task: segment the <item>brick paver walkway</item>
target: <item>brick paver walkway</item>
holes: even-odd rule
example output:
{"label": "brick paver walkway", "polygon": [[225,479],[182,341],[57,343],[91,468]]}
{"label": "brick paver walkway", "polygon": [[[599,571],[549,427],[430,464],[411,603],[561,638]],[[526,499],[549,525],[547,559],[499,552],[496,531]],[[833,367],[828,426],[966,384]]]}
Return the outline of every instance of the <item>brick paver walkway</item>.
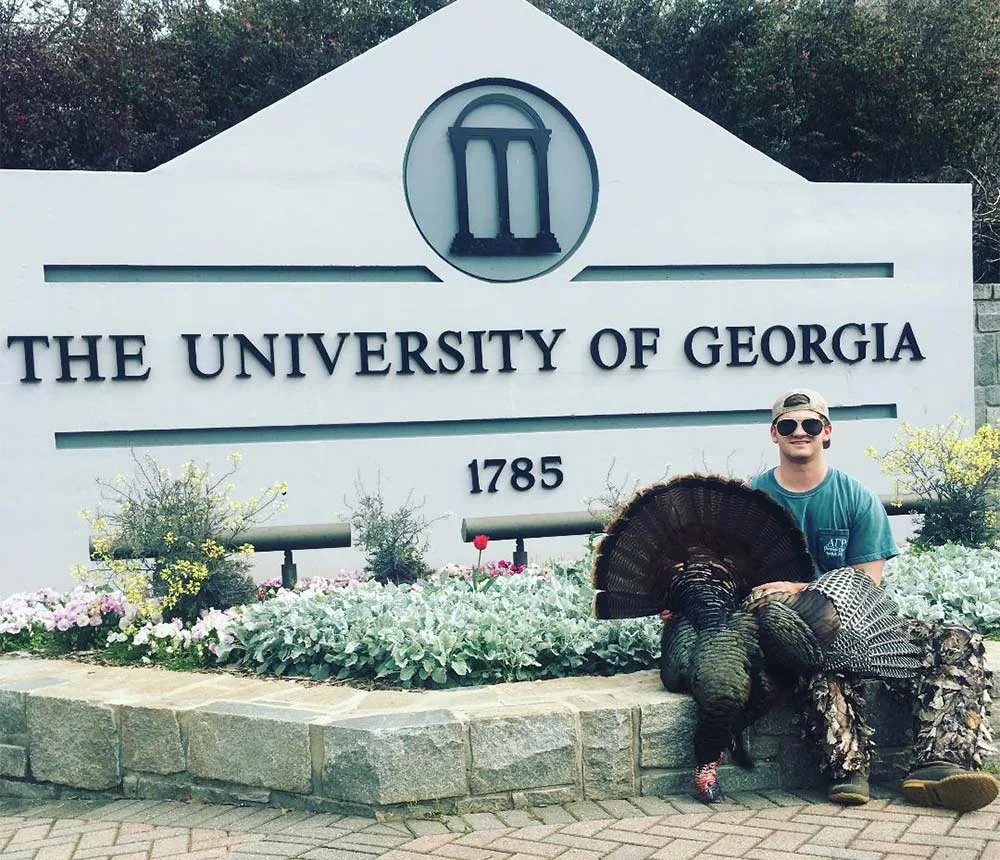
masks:
{"label": "brick paver walkway", "polygon": [[383,822],[367,818],[264,808],[157,801],[112,801],[67,800],[52,802],[0,799],[0,856],[6,860],[210,860],[234,860],[426,860],[431,857],[464,860],[682,860],[693,857],[780,860],[828,858],[832,860],[1000,860],[1000,802],[968,815],[914,807],[887,790],[866,806],[845,808],[824,802],[819,794],[772,792],[739,794],[725,804],[709,808],[685,796],[577,803],[535,809]]}

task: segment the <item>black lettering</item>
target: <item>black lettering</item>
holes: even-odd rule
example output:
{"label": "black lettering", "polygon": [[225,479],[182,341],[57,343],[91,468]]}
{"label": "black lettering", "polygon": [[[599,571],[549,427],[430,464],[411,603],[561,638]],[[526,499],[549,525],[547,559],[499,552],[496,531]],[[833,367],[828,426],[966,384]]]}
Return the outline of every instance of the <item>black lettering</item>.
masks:
{"label": "black lettering", "polygon": [[205,372],[199,369],[197,358],[197,342],[200,338],[201,334],[181,334],[187,345],[189,370],[197,376],[205,379],[217,377],[224,370],[224,340],[230,335],[226,334],[213,334],[218,344],[218,368],[213,372]]}
{"label": "black lettering", "polygon": [[473,344],[473,367],[470,373],[483,373],[487,372],[483,360],[483,336],[486,334],[485,330],[469,331]]}
{"label": "black lettering", "polygon": [[[779,366],[785,364],[794,356],[796,347],[794,333],[784,325],[776,325],[768,328],[763,332],[760,341],[760,350],[766,362],[770,364]],[[783,358],[777,359],[772,349],[771,338],[774,333],[779,333],[785,337],[785,352]]]}
{"label": "black lettering", "polygon": [[[443,359],[439,358],[438,363],[438,372],[446,374],[458,373],[464,366],[465,358],[461,350],[457,348],[462,342],[462,333],[457,331],[450,330],[440,333],[437,341],[439,349],[455,362],[454,366],[446,366]],[[454,345],[448,342],[448,339],[454,339],[456,343]]]}
{"label": "black lettering", "polygon": [[816,354],[821,363],[828,364],[834,361],[824,351],[822,345],[827,335],[826,328],[818,324],[803,324],[798,326],[802,335],[802,356],[798,362],[800,364],[813,364],[812,352]]}
{"label": "black lettering", "polygon": [[526,332],[532,339],[542,353],[542,364],[539,368],[540,371],[552,371],[556,369],[552,361],[552,352],[556,343],[560,337],[565,331],[565,329],[552,329],[552,339],[550,343],[546,344],[543,336],[541,330],[526,330]]}
{"label": "black lettering", "polygon": [[244,379],[251,378],[251,374],[246,371],[246,361],[247,351],[273,378],[275,375],[274,340],[279,336],[275,333],[262,334],[268,343],[268,352],[266,356],[246,335],[238,333],[234,335],[239,345],[240,355],[240,372],[236,374],[236,378]]}
{"label": "black lettering", "polygon": [[[627,345],[626,340],[622,333],[612,328],[606,328],[597,332],[592,338],[590,344],[590,353],[594,364],[604,369],[615,369],[623,363],[627,356]],[[610,364],[604,363],[600,350],[600,345],[605,334],[610,334],[616,345],[616,353],[615,360]]]}
{"label": "black lettering", "polygon": [[885,351],[885,328],[889,325],[885,322],[877,322],[871,324],[875,334],[875,356],[872,362],[883,362],[888,361]]}
{"label": "black lettering", "polygon": [[842,347],[842,340],[845,330],[854,329],[863,337],[866,333],[865,325],[856,323],[848,323],[842,325],[835,330],[832,341],[832,350],[839,361],[849,364],[858,363],[866,358],[869,340],[864,339],[854,341],[855,353],[853,358],[846,356]]}
{"label": "black lettering", "polygon": [[305,333],[286,333],[284,337],[288,338],[291,369],[285,376],[289,378],[300,378],[305,377],[305,373],[301,371],[300,362],[300,341]]}
{"label": "black lettering", "polygon": [[[633,327],[629,329],[633,336],[634,359],[631,365],[631,369],[643,369],[647,367],[644,358],[646,352],[650,352],[655,356],[657,353],[657,339],[660,335],[660,329],[647,327]],[[646,334],[654,336],[652,342],[648,344],[645,340]]]}
{"label": "black lettering", "polygon": [[[699,326],[688,333],[685,338],[684,345],[685,356],[690,363],[700,367],[711,367],[718,364],[722,346],[717,341],[719,334],[717,327]],[[693,347],[695,336],[703,332],[709,333],[716,340],[707,345],[711,358],[706,362],[699,361],[695,356]]]}
{"label": "black lettering", "polygon": [[106,378],[100,375],[97,351],[97,342],[102,339],[102,335],[84,335],[80,337],[87,343],[86,353],[73,354],[69,352],[69,342],[74,339],[73,336],[63,336],[57,335],[52,338],[58,343],[61,373],[56,382],[73,382],[77,381],[71,372],[71,363],[77,361],[85,361],[89,369],[88,375],[84,377],[84,381],[102,381]]}
{"label": "black lettering", "polygon": [[23,351],[24,374],[19,381],[23,383],[38,383],[42,380],[35,374],[35,365],[34,344],[41,343],[48,349],[49,341],[48,336],[7,336],[7,349],[11,348],[16,344],[21,344]]}
{"label": "black lettering", "polygon": [[[400,342],[401,366],[396,375],[412,375],[416,372],[410,368],[411,360],[416,363],[425,374],[434,374],[435,370],[427,363],[422,354],[428,345],[428,339],[424,333],[417,331],[405,331],[395,333]],[[410,342],[411,338],[416,338],[416,346],[411,346]]]}
{"label": "black lettering", "polygon": [[499,371],[501,373],[510,373],[516,370],[511,361],[511,339],[516,336],[518,340],[523,340],[523,331],[519,329],[515,330],[491,330],[488,334],[487,340],[492,341],[495,336],[500,338],[502,349],[502,365]]}
{"label": "black lettering", "polygon": [[922,361],[925,357],[921,351],[910,323],[906,322],[904,325],[891,360],[892,361],[900,361],[902,350],[907,350],[911,353],[910,361]]}
{"label": "black lettering", "polygon": [[[754,366],[757,362],[758,356],[754,354],[752,360],[746,361],[741,359],[741,352],[753,350],[753,336],[755,332],[755,326],[726,326],[729,334],[730,356],[727,366]],[[746,341],[740,340],[740,335],[744,332],[750,336]]]}
{"label": "black lettering", "polygon": [[[313,344],[323,363],[329,375],[333,375],[343,347],[350,334],[349,332],[338,332],[337,336],[338,340],[337,347],[333,357],[329,355],[324,342],[325,333],[309,333],[307,336]],[[362,358],[362,366],[367,367],[366,359]]]}
{"label": "black lettering", "polygon": [[[144,373],[136,375],[129,375],[126,367],[127,363],[137,361],[141,367],[143,363],[142,351],[145,344],[145,335],[108,335],[114,344],[116,360],[116,374],[111,378],[115,381],[138,381],[147,379],[150,374],[151,368],[146,368]],[[136,352],[126,353],[126,347],[127,341],[138,341],[138,348]]]}
{"label": "black lettering", "polygon": [[[382,361],[385,360],[384,348],[387,337],[386,332],[354,332],[355,337],[359,340],[360,360],[360,368],[354,375],[387,375],[392,367],[388,365],[380,369],[370,369],[370,358],[375,357]],[[381,343],[373,348],[369,343],[369,338],[381,339]]]}

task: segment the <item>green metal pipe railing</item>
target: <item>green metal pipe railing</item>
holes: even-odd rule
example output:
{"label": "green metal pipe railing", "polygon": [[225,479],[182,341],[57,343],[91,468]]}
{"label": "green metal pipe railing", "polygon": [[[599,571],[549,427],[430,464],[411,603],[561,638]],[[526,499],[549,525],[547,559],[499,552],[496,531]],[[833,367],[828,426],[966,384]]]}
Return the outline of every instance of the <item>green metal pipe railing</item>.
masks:
{"label": "green metal pipe railing", "polygon": [[[351,528],[349,522],[333,522],[333,523],[252,527],[236,534],[224,544],[230,549],[246,544],[253,545],[255,552],[283,551],[283,562],[281,568],[282,583],[285,588],[292,588],[297,580],[297,570],[293,557],[293,550],[303,550],[333,548],[343,548],[351,546]],[[145,558],[155,557],[156,553],[143,548],[112,547],[100,556],[114,559]],[[89,555],[92,560],[97,560],[94,543],[95,535],[89,537]]]}
{"label": "green metal pipe railing", "polygon": [[[471,542],[476,535],[483,534],[493,540],[515,540],[514,563],[527,564],[527,556],[524,541],[529,538],[557,537],[601,533],[608,519],[609,512],[597,510],[556,513],[463,518],[461,525],[461,537],[465,543]],[[909,496],[898,499],[888,496],[880,496],[880,500],[889,516],[924,512],[927,502],[914,496]]]}

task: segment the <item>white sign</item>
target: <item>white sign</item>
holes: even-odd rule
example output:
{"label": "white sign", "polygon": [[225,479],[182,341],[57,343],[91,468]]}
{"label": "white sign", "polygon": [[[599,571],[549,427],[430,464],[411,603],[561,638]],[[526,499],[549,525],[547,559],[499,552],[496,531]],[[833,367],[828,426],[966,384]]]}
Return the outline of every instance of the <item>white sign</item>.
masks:
{"label": "white sign", "polygon": [[[222,471],[231,450],[244,453],[238,495],[282,479],[290,486],[282,524],[341,520],[358,477],[395,507],[412,492],[430,517],[453,512],[430,532],[432,562],[473,562],[477,554],[459,540],[460,517],[581,510],[611,482],[648,481],[694,469],[749,476],[774,463],[767,407],[781,390],[803,385],[822,391],[835,411],[831,461],[884,492],[889,485],[862,451],[886,445],[901,419],[922,425],[973,414],[970,196],[968,186],[810,184],[744,144],[521,0],[461,0],[183,156],[147,174],[0,172],[0,321],[0,459],[5,491],[0,499],[0,591],[68,584],[71,565],[85,560],[88,528],[76,512],[98,501],[95,480],[130,471],[130,446],[170,467],[192,458]],[[356,550],[297,553],[300,577],[361,564]],[[582,537],[528,543],[533,559],[582,550]],[[265,555],[259,573],[273,576],[279,561]],[[486,555],[509,554],[513,544],[492,544]]]}

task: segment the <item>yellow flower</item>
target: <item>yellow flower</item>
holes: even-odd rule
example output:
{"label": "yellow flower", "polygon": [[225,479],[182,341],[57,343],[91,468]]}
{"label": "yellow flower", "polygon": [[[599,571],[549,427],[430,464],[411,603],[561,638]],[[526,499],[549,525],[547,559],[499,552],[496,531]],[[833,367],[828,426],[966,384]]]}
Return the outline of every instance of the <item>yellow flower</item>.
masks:
{"label": "yellow flower", "polygon": [[210,538],[203,541],[200,548],[203,554],[210,559],[216,559],[225,555],[225,548],[214,540]]}

